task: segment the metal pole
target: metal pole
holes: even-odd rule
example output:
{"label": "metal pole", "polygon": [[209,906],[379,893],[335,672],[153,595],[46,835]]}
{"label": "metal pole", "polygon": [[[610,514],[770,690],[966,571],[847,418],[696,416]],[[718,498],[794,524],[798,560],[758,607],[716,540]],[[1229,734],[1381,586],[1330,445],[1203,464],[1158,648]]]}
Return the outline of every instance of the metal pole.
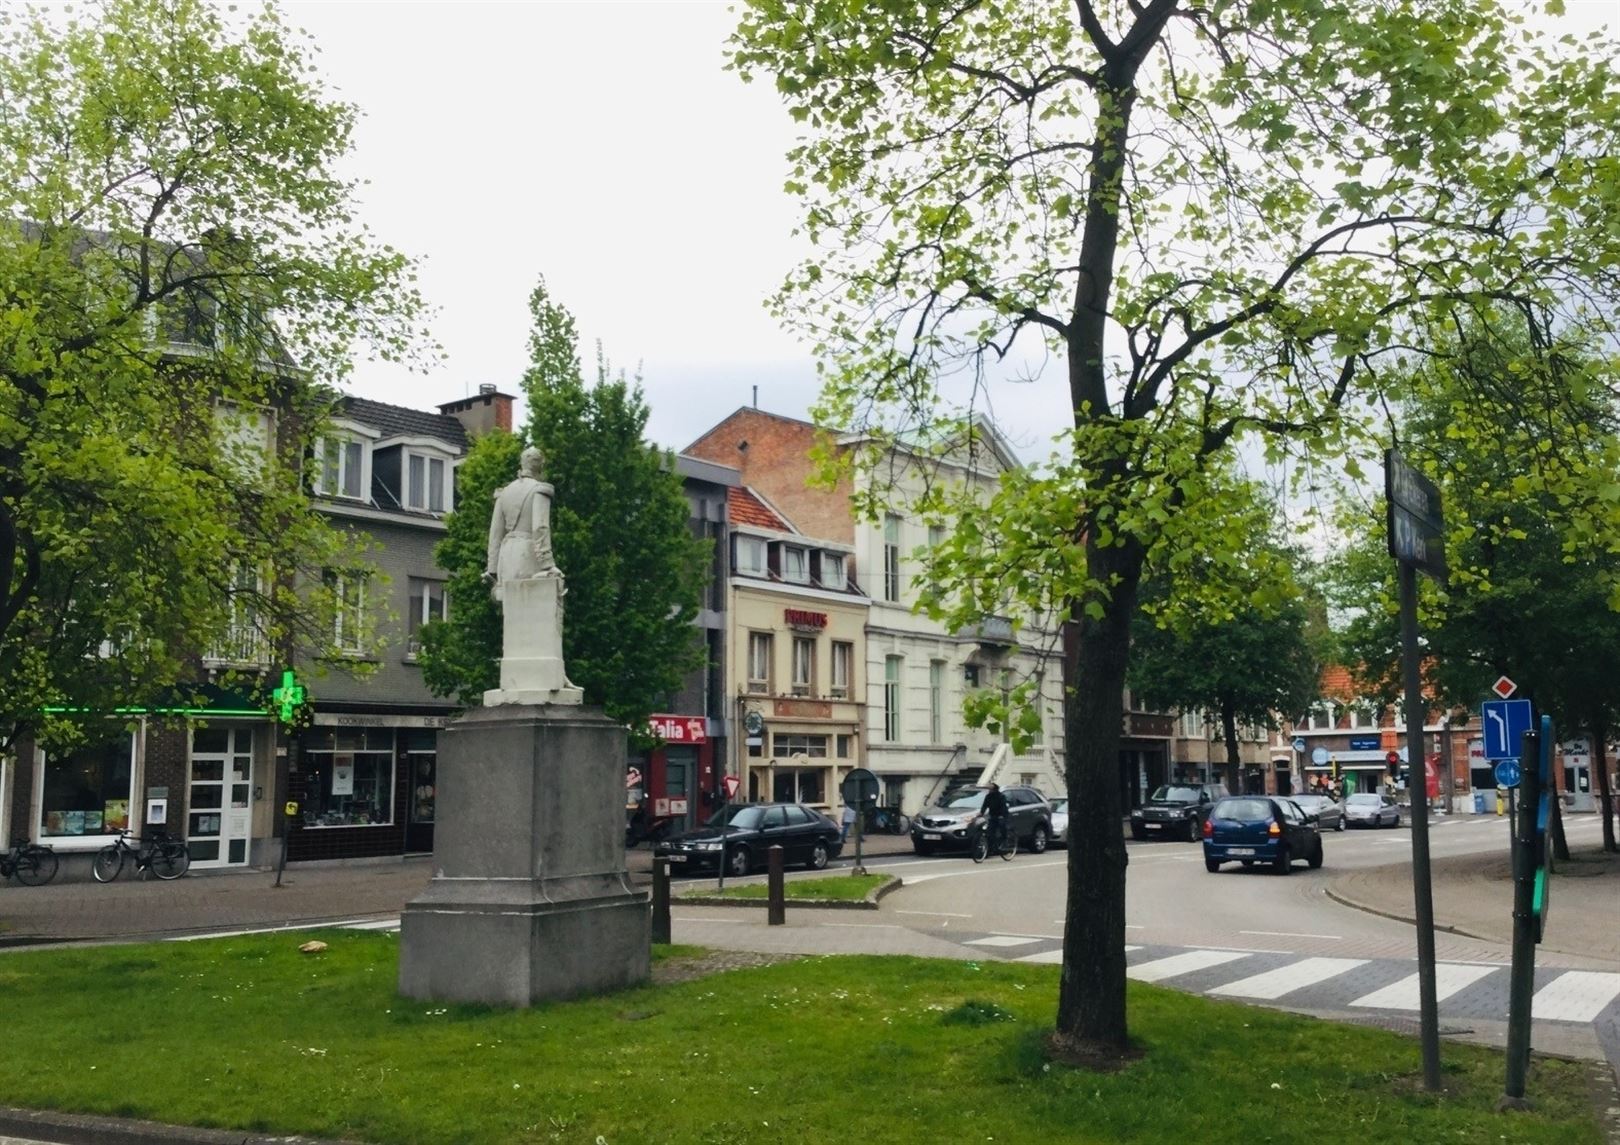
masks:
{"label": "metal pole", "polygon": [[[1535,809],[1532,786],[1538,781],[1539,749],[1537,732],[1525,732],[1521,755],[1521,783],[1526,784],[1526,795],[1511,817],[1514,890],[1510,992],[1504,1093],[1497,1108],[1528,1108],[1525,1091],[1530,1048],[1535,947],[1533,929]],[[1510,803],[1514,801],[1514,790],[1509,788]]]}
{"label": "metal pole", "polygon": [[1417,623],[1416,570],[1409,562],[1399,561],[1400,618],[1405,686],[1409,788],[1413,793],[1411,802],[1413,875],[1418,954],[1421,1048],[1425,1087],[1434,1092],[1442,1088],[1436,979],[1436,955],[1428,829],[1428,807],[1423,730],[1425,709],[1422,695]]}
{"label": "metal pole", "polygon": [[856,850],[855,865],[851,874],[858,876],[866,874],[863,861],[864,822],[866,809],[865,800],[857,802],[857,807],[854,824],[856,835]]}
{"label": "metal pole", "polygon": [[652,943],[667,944],[671,942],[670,887],[669,864],[667,857],[654,858],[653,867],[651,936]]}

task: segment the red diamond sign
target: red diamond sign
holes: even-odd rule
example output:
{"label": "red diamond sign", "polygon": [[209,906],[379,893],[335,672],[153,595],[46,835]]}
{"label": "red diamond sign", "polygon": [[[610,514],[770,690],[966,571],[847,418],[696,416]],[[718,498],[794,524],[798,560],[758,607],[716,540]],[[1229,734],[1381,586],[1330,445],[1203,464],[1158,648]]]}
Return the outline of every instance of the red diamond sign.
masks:
{"label": "red diamond sign", "polygon": [[1517,685],[1509,678],[1504,675],[1496,680],[1491,686],[1491,691],[1501,699],[1505,700],[1511,697],[1517,689]]}

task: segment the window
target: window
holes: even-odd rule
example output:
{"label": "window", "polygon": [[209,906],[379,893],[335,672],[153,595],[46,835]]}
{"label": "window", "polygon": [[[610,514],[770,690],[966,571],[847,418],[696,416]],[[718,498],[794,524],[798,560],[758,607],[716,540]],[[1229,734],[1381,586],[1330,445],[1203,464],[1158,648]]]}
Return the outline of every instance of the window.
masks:
{"label": "window", "polygon": [[836,699],[848,699],[851,695],[851,671],[853,659],[853,645],[847,642],[833,641],[831,647],[831,681],[830,696]]}
{"label": "window", "polygon": [[847,587],[847,568],[845,555],[836,553],[822,553],[821,558],[821,582],[823,587],[841,591]]}
{"label": "window", "polygon": [[928,526],[929,574],[931,583],[937,584],[937,577],[934,564],[939,548],[943,545],[946,533],[944,525],[932,524]]}
{"label": "window", "polygon": [[815,669],[815,638],[794,637],[792,645],[792,675],[791,680],[792,694],[796,696],[811,696],[814,691]]}
{"label": "window", "polygon": [[792,546],[783,546],[782,576],[785,581],[804,584],[809,583],[808,550]]}
{"label": "window", "polygon": [[398,732],[401,742],[401,753],[406,771],[409,799],[409,822],[420,824],[429,824],[435,822],[436,796],[436,747],[437,733],[431,730],[413,730],[403,729]]}
{"label": "window", "polygon": [[934,660],[930,662],[929,687],[930,729],[930,742],[936,744],[943,742],[943,708],[944,704],[943,685],[944,674],[946,665],[944,661]]}
{"label": "window", "polygon": [[447,599],[445,582],[414,577],[409,579],[409,610],[407,618],[407,655],[414,657],[421,651],[420,629],[426,622],[447,619]]}
{"label": "window", "polygon": [[368,452],[363,442],[354,438],[339,436],[329,436],[317,442],[318,465],[314,492],[327,496],[367,500],[368,476]]}
{"label": "window", "polygon": [[980,666],[975,663],[966,663],[963,669],[963,678],[964,686],[969,689],[977,689],[980,685]]}
{"label": "window", "polygon": [[450,468],[443,458],[407,451],[406,508],[443,514],[450,506],[450,494],[447,478]]}
{"label": "window", "polygon": [[1330,730],[1334,728],[1335,722],[1332,702],[1324,701],[1312,706],[1308,714],[1308,725],[1311,730]]}
{"label": "window", "polygon": [[768,633],[751,632],[748,638],[747,675],[746,690],[750,693],[769,694],[771,690],[772,635]]}
{"label": "window", "polygon": [[900,518],[892,513],[885,516],[883,531],[884,546],[884,573],[883,600],[897,603],[900,599]]}
{"label": "window", "polygon": [[837,734],[835,738],[835,754],[837,758],[844,759],[850,758],[853,738],[850,734]]}
{"label": "window", "polygon": [[884,718],[884,737],[887,742],[899,742],[901,737],[901,679],[902,659],[897,656],[888,656],[885,661]]}
{"label": "window", "polygon": [[734,574],[763,576],[766,572],[766,542],[761,538],[738,535],[734,538],[735,546],[735,554],[733,568]]}
{"label": "window", "polygon": [[[1044,672],[1036,671],[1035,676],[1035,688],[1031,699],[1035,720],[1031,733],[1030,747],[1035,748],[1044,746],[1044,724],[1046,712],[1044,701]],[[1034,779],[1026,781],[1033,785]]]}
{"label": "window", "polygon": [[68,837],[113,835],[129,826],[135,741],[132,734],[122,733],[98,744],[83,745],[59,755],[47,755],[44,761],[39,835],[46,837]]}
{"label": "window", "polygon": [[231,664],[261,664],[267,661],[267,643],[258,626],[258,605],[263,586],[257,570],[248,562],[237,562],[233,568],[228,603],[227,627],[204,659]]}
{"label": "window", "polygon": [[394,779],[394,734],[392,729],[320,730],[305,733],[302,761],[305,788],[301,806],[304,828],[386,825],[392,822]]}
{"label": "window", "polygon": [[1181,716],[1181,735],[1186,738],[1203,738],[1205,734],[1205,727],[1203,713],[1196,711],[1184,711]]}
{"label": "window", "polygon": [[1350,729],[1355,730],[1377,728],[1375,709],[1373,705],[1364,701],[1358,701],[1350,706],[1348,712],[1348,725]]}
{"label": "window", "polygon": [[325,585],[332,596],[333,618],[333,643],[340,652],[359,653],[363,650],[363,628],[365,593],[365,577],[358,573],[345,573],[329,570],[323,576]]}
{"label": "window", "polygon": [[[773,798],[776,802],[817,804],[824,803],[824,768],[784,769],[775,770],[773,789]],[[773,823],[767,819],[765,827],[785,825],[785,816],[782,822]],[[775,808],[774,812],[780,816],[784,809]]]}
{"label": "window", "polygon": [[813,758],[826,758],[828,754],[828,737],[824,735],[785,733],[773,735],[773,755],[779,758],[790,758],[796,755],[801,755]]}

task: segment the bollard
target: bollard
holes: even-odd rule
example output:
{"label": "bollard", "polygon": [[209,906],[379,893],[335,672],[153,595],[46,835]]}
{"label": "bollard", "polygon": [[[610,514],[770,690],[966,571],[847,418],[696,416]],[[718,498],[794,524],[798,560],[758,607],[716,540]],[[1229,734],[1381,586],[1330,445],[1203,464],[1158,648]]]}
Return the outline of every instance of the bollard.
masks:
{"label": "bollard", "polygon": [[653,943],[667,944],[671,942],[670,891],[669,862],[666,857],[657,857],[653,863],[653,875],[651,937]]}
{"label": "bollard", "polygon": [[771,846],[768,851],[768,925],[784,925],[785,919],[784,876],[783,849],[779,844]]}

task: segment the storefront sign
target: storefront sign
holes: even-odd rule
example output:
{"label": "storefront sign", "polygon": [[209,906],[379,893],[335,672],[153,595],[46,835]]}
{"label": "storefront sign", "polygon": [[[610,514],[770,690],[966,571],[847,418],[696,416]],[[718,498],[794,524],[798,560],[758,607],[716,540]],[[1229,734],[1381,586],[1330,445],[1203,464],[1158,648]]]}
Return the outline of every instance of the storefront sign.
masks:
{"label": "storefront sign", "polygon": [[779,718],[805,718],[830,719],[832,715],[832,706],[830,702],[792,699],[779,699],[774,702],[774,715]]}
{"label": "storefront sign", "polygon": [[447,715],[394,715],[317,712],[312,721],[315,726],[417,728],[444,728],[450,726],[454,717]]}
{"label": "storefront sign", "polygon": [[828,624],[828,615],[824,613],[791,608],[785,610],[784,617],[788,626],[799,629],[821,630],[826,628]]}
{"label": "storefront sign", "polygon": [[1377,735],[1370,736],[1350,736],[1349,741],[1349,750],[1355,751],[1372,750],[1378,750],[1381,746],[1381,737]]}
{"label": "storefront sign", "polygon": [[707,742],[706,731],[706,722],[704,718],[663,714],[649,715],[649,723],[652,733],[669,744],[702,744]]}

